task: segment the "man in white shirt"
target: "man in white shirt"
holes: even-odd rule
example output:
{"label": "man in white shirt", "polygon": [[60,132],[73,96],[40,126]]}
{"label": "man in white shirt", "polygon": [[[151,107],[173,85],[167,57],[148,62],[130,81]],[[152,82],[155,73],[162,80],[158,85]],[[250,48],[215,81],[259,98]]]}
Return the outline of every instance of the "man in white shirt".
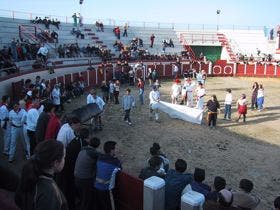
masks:
{"label": "man in white shirt", "polygon": [[24,115],[24,112],[21,108],[20,110],[19,104],[17,101],[13,106],[13,111],[12,109],[9,113],[9,120],[11,127],[11,138],[9,152],[9,162],[13,162],[15,157],[15,153],[16,149],[17,139],[20,138],[22,139],[23,137],[22,129],[23,127],[22,119]]}
{"label": "man in white shirt", "polygon": [[57,141],[58,141],[62,142],[65,147],[66,148],[69,143],[77,136],[75,136],[75,132],[80,126],[80,120],[76,117],[70,117],[67,123],[63,124],[58,133],[57,137]]}
{"label": "man in white shirt", "polygon": [[233,100],[232,98],[231,89],[227,89],[227,94],[226,92],[225,100],[224,105],[225,103],[224,119],[227,120],[225,119],[231,120],[231,108],[232,100]]}
{"label": "man in white shirt", "polygon": [[7,156],[9,155],[9,151],[11,136],[11,127],[9,122],[9,112],[8,108],[10,100],[10,99],[8,95],[4,95],[2,98],[2,104],[0,108],[0,114],[1,126],[3,133],[4,145],[3,154]]}
{"label": "man in white shirt", "polygon": [[179,97],[179,96],[181,92],[181,86],[180,82],[182,82],[178,79],[177,78],[174,82],[173,86],[172,84],[171,93],[171,101],[172,99],[171,103],[173,104],[177,104]]}
{"label": "man in white shirt", "polygon": [[177,65],[175,64],[173,64],[173,73],[174,79],[178,79],[177,78],[179,72],[179,69]]}
{"label": "man in white shirt", "polygon": [[149,95],[150,103],[150,114],[149,116],[151,121],[152,119],[152,114],[154,110],[155,114],[155,118],[156,122],[159,122],[159,114],[158,109],[154,109],[156,108],[153,109],[153,104],[154,105],[160,101],[160,94],[156,87],[157,86],[153,86],[153,90],[151,91]]}
{"label": "man in white shirt", "polygon": [[48,53],[48,50],[46,46],[43,45],[45,44],[42,44],[37,53],[38,56],[43,59],[44,62],[46,62]]}
{"label": "man in white shirt", "polygon": [[61,100],[60,97],[61,99],[61,94],[60,89],[58,84],[56,84],[53,89],[51,95],[53,104],[55,105],[56,109],[56,111],[58,111],[61,104]]}
{"label": "man in white shirt", "polygon": [[[87,104],[96,103],[101,111],[105,110],[104,109],[105,103],[101,97],[97,96],[96,92],[97,91],[93,89],[93,91],[92,89],[87,97]],[[101,114],[94,116],[95,125],[95,129],[94,129],[95,131],[100,130],[102,130],[101,115]]]}
{"label": "man in white shirt", "polygon": [[30,155],[33,155],[33,151],[34,151],[36,145],[36,141],[35,134],[37,122],[39,117],[39,113],[38,109],[40,106],[40,104],[38,103],[34,103],[30,109],[28,110],[26,120],[26,124],[27,134],[29,138],[30,144]]}
{"label": "man in white shirt", "polygon": [[204,88],[202,83],[198,83],[198,86],[196,90],[197,98],[197,103],[196,108],[202,110],[204,109],[204,97],[206,93],[205,89]]}

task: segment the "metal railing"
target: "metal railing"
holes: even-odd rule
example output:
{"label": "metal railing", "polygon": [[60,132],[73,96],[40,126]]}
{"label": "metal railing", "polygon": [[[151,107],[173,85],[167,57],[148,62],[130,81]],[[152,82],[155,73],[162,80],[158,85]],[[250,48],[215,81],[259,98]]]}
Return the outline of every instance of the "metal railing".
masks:
{"label": "metal railing", "polygon": [[[219,27],[215,24],[199,24],[177,23],[171,23],[155,22],[137,21],[125,20],[121,20],[110,18],[99,18],[89,17],[91,18],[84,17],[83,20],[84,24],[95,24],[96,21],[102,21],[104,25],[117,26],[123,26],[127,23],[128,25],[133,27],[156,28],[165,29],[188,30],[186,31],[193,30],[207,31],[211,30],[216,32],[218,27],[220,30],[263,30],[265,26],[251,26],[233,25],[235,24],[229,25],[219,25]],[[29,12],[23,12],[19,11],[7,10],[0,9],[0,16],[3,17],[15,19],[22,19],[33,20],[36,16],[41,18],[48,17],[52,19],[57,19],[63,23],[72,23],[73,21],[72,17],[66,16],[57,15],[49,14],[45,14]]]}

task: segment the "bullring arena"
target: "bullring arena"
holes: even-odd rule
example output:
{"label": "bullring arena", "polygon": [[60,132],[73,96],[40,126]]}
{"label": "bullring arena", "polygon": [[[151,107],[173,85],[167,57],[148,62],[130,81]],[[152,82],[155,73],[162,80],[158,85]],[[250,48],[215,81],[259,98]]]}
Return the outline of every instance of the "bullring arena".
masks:
{"label": "bullring arena", "polygon": [[[255,54],[255,60],[240,60],[234,55],[235,51],[228,41],[229,31],[184,31],[176,32],[172,29],[132,27],[128,31],[130,38],[124,39],[124,43],[128,44],[138,30],[144,41],[144,47],[149,48],[150,33],[160,37],[174,35],[175,48],[167,49],[167,53],[162,51],[161,41],[156,41],[152,52],[163,54],[153,59],[148,56],[143,59],[143,70],[135,71],[134,79],[140,77],[145,78],[144,105],[140,105],[138,95],[138,89],[136,85],[121,84],[120,93],[120,99],[125,93],[127,87],[131,88],[131,94],[136,98],[136,105],[131,111],[132,126],[123,121],[124,112],[121,106],[110,101],[106,103],[102,118],[103,130],[96,132],[90,126],[90,136],[100,138],[101,144],[98,151],[102,152],[103,143],[107,141],[117,141],[117,156],[121,161],[124,174],[117,178],[117,191],[121,192],[117,202],[120,210],[143,209],[143,181],[137,178],[142,168],[147,167],[147,161],[150,156],[149,150],[154,142],[160,143],[162,152],[170,159],[170,168],[174,168],[175,161],[179,158],[186,160],[188,165],[187,172],[192,173],[196,167],[205,169],[206,173],[205,183],[213,187],[214,176],[223,176],[226,180],[228,189],[238,190],[240,180],[245,177],[254,183],[253,194],[258,196],[261,200],[256,210],[271,209],[274,199],[279,196],[280,182],[280,143],[279,139],[280,107],[279,89],[280,85],[280,69],[279,62],[275,57],[271,60],[263,60]],[[85,24],[80,29],[85,35],[85,40],[78,40],[65,33],[72,28],[72,23],[61,23],[62,27],[57,31],[65,43],[77,42],[82,46],[93,40],[97,45],[98,41],[113,52],[111,60],[106,60],[101,56],[76,56],[65,58],[58,58],[58,54],[53,54],[48,58],[55,73],[49,74],[50,66],[46,64],[37,69],[31,69],[35,59],[16,62],[17,72],[7,74],[7,71],[1,71],[0,84],[0,90],[1,96],[8,94],[14,99],[22,98],[22,88],[26,79],[34,81],[36,76],[46,79],[52,88],[56,84],[67,85],[82,79],[85,84],[85,94],[72,98],[70,103],[64,103],[65,114],[71,113],[75,109],[86,104],[86,98],[90,90],[95,89],[101,95],[100,86],[102,82],[114,79],[118,68],[117,64],[119,52],[114,52],[112,29],[113,25],[104,25],[105,35],[101,35],[92,24]],[[160,112],[160,119],[159,123],[149,119],[149,94],[151,90],[147,77],[148,68],[154,69],[158,72],[161,85],[159,89],[161,95],[160,101],[171,102],[170,94],[174,76],[174,63],[180,67],[178,80],[184,81],[184,72],[191,69],[197,72],[203,70],[208,74],[205,85],[206,92],[204,106],[214,93],[221,106],[221,113],[218,113],[217,126],[214,130],[208,127],[206,120],[207,113],[204,111],[201,125],[177,119],[170,118],[166,113]],[[18,29],[32,31],[35,24],[30,24],[28,18],[14,18],[1,17],[0,26],[12,33],[18,33]],[[253,82],[263,84],[265,96],[263,111],[250,110]],[[14,163],[8,163],[8,159],[2,154],[0,160],[19,175],[26,160],[21,140],[19,141]],[[219,56],[218,60],[207,60],[207,49],[204,56],[201,60],[195,50],[191,50],[192,46],[191,42],[196,42],[193,47],[201,46],[216,45],[222,49],[217,52],[208,56]],[[236,122],[237,116],[237,108],[236,103],[242,94],[247,94],[248,110],[246,122]],[[228,88],[232,89],[232,120],[223,120],[225,95]],[[247,37],[246,33],[255,34],[257,38],[262,32],[258,30],[234,32],[243,34],[245,42]],[[189,52],[188,58],[179,55],[179,65],[177,56],[171,57],[182,51]],[[138,60],[128,60],[129,64],[133,69]],[[8,192],[6,200],[12,200],[13,193]],[[22,35],[33,40],[32,32]],[[1,134],[0,141],[1,149],[3,146],[3,134]],[[135,197],[139,198],[139,202],[130,202]],[[255,48],[256,43],[252,43],[251,49]],[[279,40],[274,40],[275,47]],[[125,194],[131,191],[131,195]]]}

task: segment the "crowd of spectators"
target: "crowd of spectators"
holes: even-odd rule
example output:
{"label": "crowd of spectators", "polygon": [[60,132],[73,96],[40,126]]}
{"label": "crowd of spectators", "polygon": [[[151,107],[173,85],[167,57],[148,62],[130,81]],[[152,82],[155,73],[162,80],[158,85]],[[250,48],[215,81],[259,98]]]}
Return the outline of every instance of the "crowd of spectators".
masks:
{"label": "crowd of spectators", "polygon": [[71,33],[72,35],[76,36],[77,40],[79,38],[84,39],[85,35],[82,33],[80,29],[72,28]]}
{"label": "crowd of spectators", "polygon": [[242,62],[246,64],[248,64],[254,62],[258,63],[259,64],[270,62],[276,61],[272,58],[274,57],[270,54],[264,54],[263,52],[261,55],[259,50],[258,53],[258,54],[254,56],[253,54],[249,54],[251,55],[249,56],[246,54],[238,53],[236,54],[236,58],[237,62]]}
{"label": "crowd of spectators", "polygon": [[47,30],[48,28],[49,30],[49,26],[52,25],[54,25],[59,31],[60,22],[57,18],[55,19],[50,19],[49,17],[45,17],[43,20],[41,17],[37,17],[33,20],[31,20],[31,23],[36,24],[44,24]]}

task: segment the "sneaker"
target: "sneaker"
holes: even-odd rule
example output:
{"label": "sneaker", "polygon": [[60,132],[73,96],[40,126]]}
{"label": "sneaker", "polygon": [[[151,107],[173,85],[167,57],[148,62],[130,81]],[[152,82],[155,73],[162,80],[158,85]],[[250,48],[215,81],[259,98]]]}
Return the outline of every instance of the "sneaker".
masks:
{"label": "sneaker", "polygon": [[132,123],[130,122],[127,123],[130,125],[132,125]]}
{"label": "sneaker", "polygon": [[130,121],[126,120],[124,121],[127,123]]}

